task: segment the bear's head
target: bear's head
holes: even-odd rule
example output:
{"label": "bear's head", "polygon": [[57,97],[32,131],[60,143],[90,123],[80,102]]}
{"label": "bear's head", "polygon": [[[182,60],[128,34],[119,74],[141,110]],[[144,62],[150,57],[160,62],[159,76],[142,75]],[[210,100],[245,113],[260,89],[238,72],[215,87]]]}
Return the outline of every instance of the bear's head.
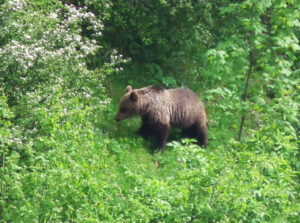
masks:
{"label": "bear's head", "polygon": [[123,120],[134,116],[139,115],[140,111],[139,113],[138,96],[138,92],[133,90],[134,89],[130,86],[127,86],[126,90],[125,88],[125,94],[121,100],[120,103],[118,112],[115,118],[116,122],[117,120],[118,122]]}

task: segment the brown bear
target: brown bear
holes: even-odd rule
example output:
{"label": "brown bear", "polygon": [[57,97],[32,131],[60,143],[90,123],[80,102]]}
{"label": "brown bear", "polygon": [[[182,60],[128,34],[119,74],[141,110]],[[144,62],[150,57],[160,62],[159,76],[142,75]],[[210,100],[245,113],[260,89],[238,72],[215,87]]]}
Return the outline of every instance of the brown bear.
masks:
{"label": "brown bear", "polygon": [[127,86],[124,97],[120,100],[119,110],[115,118],[116,121],[120,121],[135,116],[141,116],[142,121],[142,125],[138,132],[141,136],[146,137],[153,134],[156,138],[156,146],[160,149],[164,150],[169,131],[172,128],[180,128],[186,135],[197,139],[200,146],[206,147],[208,142],[207,121],[205,110],[203,104],[199,102],[196,94],[190,90],[182,88],[170,89],[166,89],[160,86],[149,86],[144,88],[133,90],[132,86]]}

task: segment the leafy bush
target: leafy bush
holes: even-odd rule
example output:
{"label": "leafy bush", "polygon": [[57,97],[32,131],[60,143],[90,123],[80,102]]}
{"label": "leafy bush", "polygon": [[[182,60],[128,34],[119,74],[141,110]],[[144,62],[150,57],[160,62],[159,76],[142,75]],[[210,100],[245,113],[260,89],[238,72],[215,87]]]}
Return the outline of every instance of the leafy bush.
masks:
{"label": "leafy bush", "polygon": [[[7,135],[10,131],[3,136],[9,139],[4,141],[3,161],[6,165],[2,166],[4,173],[1,195],[1,214],[3,221],[28,222],[67,221],[66,219],[81,219],[81,215],[89,214],[85,213],[75,215],[76,209],[80,207],[86,195],[78,189],[80,180],[87,172],[88,168],[82,169],[78,165],[86,166],[89,162],[95,162],[96,168],[101,169],[104,164],[101,159],[99,163],[91,158],[96,154],[107,154],[106,149],[97,152],[96,148],[105,147],[106,143],[95,140],[97,131],[97,138],[103,133],[91,123],[96,121],[95,112],[104,113],[109,101],[102,84],[105,71],[96,70],[92,71],[88,69],[86,58],[100,48],[95,39],[101,34],[102,25],[93,14],[82,9],[78,9],[71,5],[64,5],[57,1],[47,1],[43,3],[31,1],[6,1],[1,5],[0,50],[0,74],[2,92],[8,97],[8,104],[16,117],[2,125],[12,128],[13,136]],[[89,39],[81,35],[83,24],[93,32]],[[79,158],[84,155],[80,152],[91,154],[89,158]],[[102,68],[108,70],[112,67],[107,64]],[[80,177],[76,174],[80,171]]]}

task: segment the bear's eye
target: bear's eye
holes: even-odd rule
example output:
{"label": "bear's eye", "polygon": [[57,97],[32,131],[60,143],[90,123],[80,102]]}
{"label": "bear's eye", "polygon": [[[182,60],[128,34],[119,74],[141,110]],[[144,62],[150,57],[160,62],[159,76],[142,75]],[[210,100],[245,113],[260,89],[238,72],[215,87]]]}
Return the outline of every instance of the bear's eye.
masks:
{"label": "bear's eye", "polygon": [[121,108],[120,111],[121,113],[125,113],[126,111],[126,109],[125,108]]}

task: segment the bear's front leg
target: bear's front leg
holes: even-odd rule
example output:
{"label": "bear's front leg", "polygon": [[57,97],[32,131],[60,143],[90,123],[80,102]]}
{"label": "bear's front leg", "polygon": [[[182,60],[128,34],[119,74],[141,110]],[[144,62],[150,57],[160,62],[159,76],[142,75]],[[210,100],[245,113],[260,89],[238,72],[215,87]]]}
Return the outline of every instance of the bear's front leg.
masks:
{"label": "bear's front leg", "polygon": [[139,130],[138,130],[137,134],[143,137],[144,138],[148,137],[148,136],[152,135],[153,131],[152,132],[152,128],[149,124],[143,123]]}
{"label": "bear's front leg", "polygon": [[164,151],[165,149],[165,147],[167,139],[169,133],[169,129],[168,125],[159,124],[155,129],[156,129],[156,144],[157,148]]}
{"label": "bear's front leg", "polygon": [[145,116],[142,116],[142,125],[138,131],[137,134],[143,137],[144,138],[145,138],[153,134],[154,130],[153,132],[153,128],[149,123],[149,118],[146,114]]}

